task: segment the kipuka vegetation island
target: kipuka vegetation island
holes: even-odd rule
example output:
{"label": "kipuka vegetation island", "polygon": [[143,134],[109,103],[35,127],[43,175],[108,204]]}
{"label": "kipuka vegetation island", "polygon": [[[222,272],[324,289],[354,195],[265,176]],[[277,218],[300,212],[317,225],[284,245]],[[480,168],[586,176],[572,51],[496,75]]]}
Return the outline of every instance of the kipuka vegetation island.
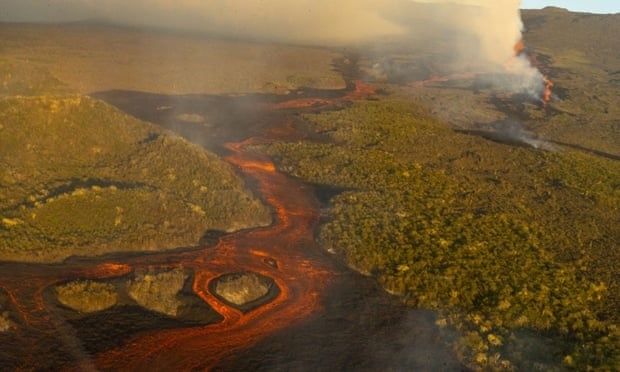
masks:
{"label": "kipuka vegetation island", "polygon": [[[232,167],[214,154],[154,124],[140,120],[87,93],[112,89],[139,90],[164,94],[235,93],[291,94],[296,88],[343,89],[346,83],[331,63],[338,58],[371,83],[377,92],[369,99],[343,103],[328,109],[310,108],[295,115],[295,125],[308,133],[298,139],[246,145],[248,150],[271,157],[279,171],[315,186],[338,191],[327,201],[316,237],[321,247],[349,267],[374,279],[408,306],[436,310],[438,327],[451,337],[453,349],[463,365],[476,370],[616,370],[620,364],[620,283],[620,55],[620,15],[594,16],[552,8],[539,11],[524,11],[524,39],[557,87],[549,106],[521,96],[499,93],[481,81],[463,79],[415,87],[397,81],[395,67],[384,62],[390,58],[415,75],[423,58],[396,49],[348,57],[344,51],[264,45],[262,53],[319,67],[287,63],[279,73],[267,63],[250,67],[263,78],[228,81],[222,77],[179,81],[180,70],[160,70],[150,57],[142,61],[155,78],[129,83],[122,68],[107,82],[98,71],[127,65],[103,54],[106,48],[98,43],[86,56],[68,41],[80,24],[51,30],[61,42],[46,41],[38,26],[16,25],[0,30],[0,196],[0,261],[58,264],[71,257],[196,247],[207,230],[230,232],[271,224],[273,213]],[[131,278],[115,282],[79,280],[57,285],[53,296],[66,307],[89,313],[110,308],[123,300],[175,317],[189,274],[180,268],[167,271],[135,273]],[[242,282],[252,294],[220,296],[236,305],[267,295],[273,283],[261,276],[234,274],[218,284],[221,290]],[[209,41],[209,46],[220,53],[227,47],[237,57],[259,52],[240,42]],[[174,45],[186,54],[199,39],[176,44],[179,35],[161,38],[160,45]],[[102,28],[92,34],[108,32],[118,39],[137,37],[133,32]],[[0,313],[0,332],[10,332],[11,313]],[[37,44],[56,52],[40,57],[32,50]],[[121,50],[133,43],[116,42]],[[572,29],[575,37],[559,31]]]}

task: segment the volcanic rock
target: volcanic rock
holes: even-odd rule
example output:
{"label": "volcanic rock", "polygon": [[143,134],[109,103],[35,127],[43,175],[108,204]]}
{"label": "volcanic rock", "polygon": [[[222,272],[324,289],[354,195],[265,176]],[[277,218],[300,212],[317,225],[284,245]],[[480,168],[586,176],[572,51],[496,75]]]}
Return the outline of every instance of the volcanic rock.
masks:
{"label": "volcanic rock", "polygon": [[200,124],[205,122],[205,118],[202,115],[194,113],[182,113],[178,115],[177,114],[176,118],[181,121],[189,123],[193,123]]}
{"label": "volcanic rock", "polygon": [[12,324],[12,323],[9,318],[9,313],[5,311],[1,314],[0,315],[0,332],[5,332],[9,330],[11,328]]}
{"label": "volcanic rock", "polygon": [[214,283],[211,288],[212,292],[223,300],[236,306],[242,308],[267,296],[275,285],[272,279],[252,272],[237,273],[227,274],[215,279]]}
{"label": "volcanic rock", "polygon": [[132,281],[127,282],[127,291],[130,297],[139,305],[147,309],[171,316],[176,316],[179,308],[184,302],[177,296],[182,291],[188,276],[181,267],[169,271],[153,272],[148,271],[137,273]]}
{"label": "volcanic rock", "polygon": [[112,284],[88,280],[76,280],[60,285],[55,288],[58,301],[65,306],[79,312],[86,313],[90,313],[105,310],[117,304],[117,293],[115,288]]}

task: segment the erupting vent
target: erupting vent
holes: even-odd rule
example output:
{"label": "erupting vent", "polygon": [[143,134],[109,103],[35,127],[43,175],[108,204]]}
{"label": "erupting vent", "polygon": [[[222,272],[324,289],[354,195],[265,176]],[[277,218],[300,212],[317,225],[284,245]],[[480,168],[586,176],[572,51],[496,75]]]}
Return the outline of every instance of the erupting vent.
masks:
{"label": "erupting vent", "polygon": [[[542,91],[539,93],[541,102],[545,106],[551,101],[552,97],[552,88],[554,87],[554,83],[549,78],[541,73],[542,85]],[[518,58],[524,56],[528,59],[530,66],[539,70],[540,71],[540,67],[537,62],[535,55],[527,57],[526,53],[526,49],[524,44],[522,40],[519,40],[514,47],[515,57]]]}

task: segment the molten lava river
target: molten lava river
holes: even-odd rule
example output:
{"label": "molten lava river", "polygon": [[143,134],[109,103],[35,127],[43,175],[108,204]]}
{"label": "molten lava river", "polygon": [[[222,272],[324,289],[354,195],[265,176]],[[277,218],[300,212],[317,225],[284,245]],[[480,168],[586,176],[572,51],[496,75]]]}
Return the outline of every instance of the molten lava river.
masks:
{"label": "molten lava river", "polygon": [[[299,111],[325,109],[373,94],[371,87],[358,82],[339,92],[299,92],[285,96],[252,95],[226,98],[213,96],[170,96],[118,91],[92,94],[134,115],[168,127],[183,136],[217,153],[235,167],[275,213],[272,226],[241,231],[221,236],[211,246],[142,255],[121,254],[94,259],[72,259],[57,265],[0,264],[0,288],[9,312],[16,315],[17,331],[3,333],[0,348],[0,368],[13,370],[213,370],[349,368],[362,369],[380,369],[384,367],[441,368],[456,366],[452,355],[439,338],[431,312],[404,308],[398,300],[382,292],[372,280],[349,270],[319,248],[314,238],[320,217],[319,193],[330,193],[279,173],[270,159],[245,149],[247,144],[256,144],[275,139],[291,139],[303,136],[294,119]],[[168,270],[181,267],[192,272],[189,291],[219,314],[217,320],[206,324],[179,324],[163,319],[143,328],[134,328],[136,323],[151,316],[145,312],[123,322],[123,315],[92,317],[88,325],[68,319],[49,295],[51,287],[68,280],[85,279],[104,281],[122,278],[141,270]],[[250,272],[269,279],[278,290],[267,300],[249,310],[235,307],[212,292],[213,280],[225,274]],[[194,124],[184,125],[165,116],[157,107],[179,105],[212,119],[217,123],[207,129]]]}

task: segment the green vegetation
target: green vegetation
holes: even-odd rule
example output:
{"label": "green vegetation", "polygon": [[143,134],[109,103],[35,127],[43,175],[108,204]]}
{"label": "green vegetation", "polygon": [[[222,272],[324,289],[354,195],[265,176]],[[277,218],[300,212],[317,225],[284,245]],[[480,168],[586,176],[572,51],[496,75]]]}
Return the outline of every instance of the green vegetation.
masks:
{"label": "green vegetation", "polygon": [[[222,318],[201,299],[190,291],[187,286],[193,279],[191,269],[178,268],[139,269],[132,273],[131,277],[122,277],[100,280],[88,280],[78,279],[54,286],[50,297],[55,299],[51,304],[61,304],[74,311],[64,313],[68,318],[85,320],[91,315],[95,317],[102,316],[112,319],[127,307],[138,307],[190,324],[209,324],[217,321]],[[114,320],[109,320],[114,324]]]}
{"label": "green vegetation", "polygon": [[168,315],[173,317],[177,315],[178,310],[183,304],[179,297],[188,276],[181,267],[180,268],[155,273],[145,272],[141,272],[135,273],[134,279],[126,283],[128,295],[142,307]]}
{"label": "green vegetation", "polygon": [[53,76],[44,68],[35,66],[29,63],[18,64],[15,62],[10,62],[6,60],[0,59],[0,97],[14,95],[27,95],[68,93],[69,89],[60,81]]}
{"label": "green vegetation", "polygon": [[5,332],[9,330],[13,325],[9,317],[10,315],[8,311],[5,311],[0,314],[0,332]]}
{"label": "green vegetation", "polygon": [[76,311],[84,313],[88,313],[105,310],[117,304],[117,294],[114,285],[102,282],[98,282],[89,280],[80,280],[63,284],[55,287],[58,301],[62,304]]}
{"label": "green vegetation", "polygon": [[[244,187],[243,181],[224,163],[215,156],[180,138],[165,133],[157,127],[137,120],[100,101],[85,96],[62,94],[7,96],[0,98],[0,260],[43,262],[61,261],[72,255],[92,256],[109,252],[166,249],[197,244],[204,231],[211,229],[229,231],[271,223],[270,211]],[[40,94],[42,89],[53,89],[46,82],[40,90],[33,82],[18,90],[12,83],[7,85],[11,92]]]}
{"label": "green vegetation", "polygon": [[8,311],[9,297],[7,293],[4,290],[0,289],[0,334],[8,331],[12,328],[16,327],[16,326],[11,319],[11,313],[12,312]]}
{"label": "green vegetation", "polygon": [[273,283],[272,281],[258,274],[250,272],[238,273],[228,274],[218,278],[212,290],[219,296],[228,302],[238,306],[246,305],[251,302],[255,301],[268,294]]}
{"label": "green vegetation", "polygon": [[[535,51],[541,60],[547,60],[548,73],[556,86],[554,93],[560,97],[552,103],[553,109],[559,110],[558,114],[544,121],[538,128],[541,135],[568,143],[575,144],[620,156],[620,134],[617,129],[617,121],[620,114],[620,86],[618,78],[620,69],[620,56],[617,52],[620,48],[620,38],[616,37],[620,32],[620,14],[610,15],[601,15],[574,13],[563,10],[548,10],[523,10],[523,19],[528,29],[524,36],[526,45],[535,47]],[[571,30],[566,32],[557,30]]]}
{"label": "green vegetation", "polygon": [[326,249],[345,258],[348,264],[361,272],[377,277],[387,290],[400,295],[409,305],[438,309],[443,315],[438,324],[456,328],[461,336],[455,343],[465,362],[475,368],[534,370],[568,367],[579,369],[611,369],[619,364],[620,333],[617,327],[619,295],[616,262],[620,261],[620,227],[617,223],[620,212],[620,164],[616,161],[568,150],[546,152],[501,144],[453,132],[415,104],[394,99],[386,99],[376,102],[360,102],[344,110],[305,116],[317,132],[328,133],[335,143],[277,142],[262,149],[277,158],[280,169],[312,182],[351,189],[332,199],[331,218],[320,230],[320,240]]}
{"label": "green vegetation", "polygon": [[169,94],[217,94],[270,92],[281,93],[304,86],[322,89],[344,89],[345,83],[339,72],[334,70],[331,62],[342,54],[325,48],[272,44],[219,39],[206,36],[167,33],[107,26],[69,24],[59,25],[3,23],[0,28],[0,42],[1,58],[17,66],[30,70],[42,69],[49,71],[74,91],[85,94],[116,89]]}

